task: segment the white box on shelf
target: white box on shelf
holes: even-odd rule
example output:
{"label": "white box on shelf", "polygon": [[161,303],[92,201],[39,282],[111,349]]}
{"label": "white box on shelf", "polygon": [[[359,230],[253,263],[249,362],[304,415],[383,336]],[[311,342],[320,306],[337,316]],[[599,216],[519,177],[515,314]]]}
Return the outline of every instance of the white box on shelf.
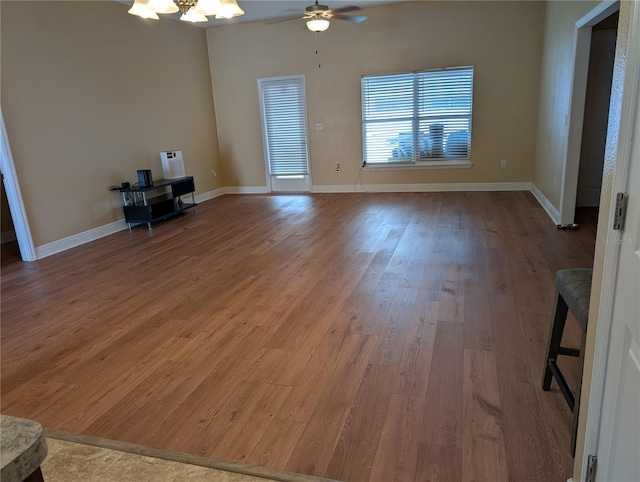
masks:
{"label": "white box on shelf", "polygon": [[182,150],[176,150],[174,151],[163,151],[160,153],[164,179],[174,179],[184,177],[186,176],[183,159]]}

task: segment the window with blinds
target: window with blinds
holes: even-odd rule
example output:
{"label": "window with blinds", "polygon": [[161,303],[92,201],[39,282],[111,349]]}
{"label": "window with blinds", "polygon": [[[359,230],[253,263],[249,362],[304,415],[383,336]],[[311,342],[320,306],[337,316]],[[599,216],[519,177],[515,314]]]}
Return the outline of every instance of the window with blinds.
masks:
{"label": "window with blinds", "polygon": [[417,163],[421,161],[446,160],[470,160],[473,81],[473,66],[384,75],[362,76],[362,109],[364,161],[368,164],[383,163]]}
{"label": "window with blinds", "polygon": [[284,177],[309,175],[306,121],[306,106],[304,76],[285,77],[258,79],[262,116],[265,151],[270,176]]}

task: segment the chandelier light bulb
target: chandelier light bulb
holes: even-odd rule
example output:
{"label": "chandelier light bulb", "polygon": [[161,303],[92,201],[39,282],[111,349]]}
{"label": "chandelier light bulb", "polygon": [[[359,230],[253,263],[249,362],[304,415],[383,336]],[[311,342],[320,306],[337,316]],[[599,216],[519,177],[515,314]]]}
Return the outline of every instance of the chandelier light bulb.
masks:
{"label": "chandelier light bulb", "polygon": [[220,0],[220,6],[219,10],[216,14],[215,18],[219,19],[222,18],[229,19],[233,17],[243,15],[245,12],[240,7],[235,0]]}
{"label": "chandelier light bulb", "polygon": [[217,15],[221,8],[221,4],[220,0],[198,0],[198,1],[194,9],[197,13],[204,15]]}
{"label": "chandelier light bulb", "polygon": [[174,13],[179,11],[178,7],[173,0],[149,0],[149,6],[157,13],[163,14],[167,14]]}
{"label": "chandelier light bulb", "polygon": [[129,14],[137,16],[144,18],[159,19],[156,13],[150,6],[147,0],[135,0],[132,6],[128,11]]}
{"label": "chandelier light bulb", "polygon": [[190,10],[183,14],[180,18],[180,20],[194,23],[199,22],[207,22],[208,20],[206,16],[197,12],[193,9],[190,9]]}

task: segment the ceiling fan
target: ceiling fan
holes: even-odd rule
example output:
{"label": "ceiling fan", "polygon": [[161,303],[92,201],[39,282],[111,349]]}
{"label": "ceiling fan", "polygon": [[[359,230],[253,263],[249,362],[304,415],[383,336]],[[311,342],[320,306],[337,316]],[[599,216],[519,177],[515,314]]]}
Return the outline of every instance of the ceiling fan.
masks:
{"label": "ceiling fan", "polygon": [[361,8],[357,6],[347,6],[330,10],[328,6],[319,4],[317,0],[315,4],[307,7],[302,17],[299,16],[266,22],[270,24],[303,18],[302,19],[307,20],[306,24],[308,29],[314,32],[321,32],[327,30],[330,24],[330,19],[343,20],[359,23],[367,19],[367,16],[349,15],[344,15],[349,12],[360,10]]}

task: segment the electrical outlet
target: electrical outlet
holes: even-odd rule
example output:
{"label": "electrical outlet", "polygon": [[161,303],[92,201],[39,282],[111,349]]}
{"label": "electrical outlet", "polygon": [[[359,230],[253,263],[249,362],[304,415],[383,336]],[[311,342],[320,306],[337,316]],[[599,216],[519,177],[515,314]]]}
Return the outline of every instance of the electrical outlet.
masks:
{"label": "electrical outlet", "polygon": [[335,170],[337,173],[341,171],[341,168],[339,163],[336,163]]}
{"label": "electrical outlet", "polygon": [[217,176],[217,172],[215,170],[211,170],[211,173],[212,177],[216,177]]}
{"label": "electrical outlet", "polygon": [[507,168],[507,160],[503,160],[505,159],[501,160],[500,167],[503,168]]}
{"label": "electrical outlet", "polygon": [[321,123],[316,123],[315,126],[316,131],[322,131],[323,129],[323,124]]}

